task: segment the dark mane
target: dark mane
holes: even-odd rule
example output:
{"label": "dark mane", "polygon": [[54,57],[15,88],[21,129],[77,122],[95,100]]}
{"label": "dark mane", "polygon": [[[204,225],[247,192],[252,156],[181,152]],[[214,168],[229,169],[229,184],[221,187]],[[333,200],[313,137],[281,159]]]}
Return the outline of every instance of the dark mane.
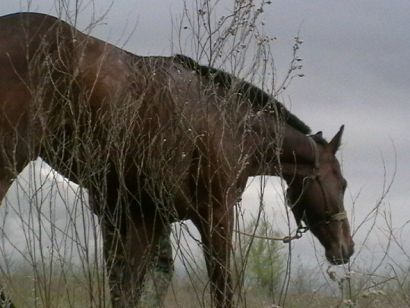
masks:
{"label": "dark mane", "polygon": [[274,103],[274,110],[278,110],[280,114],[290,126],[305,134],[309,134],[311,130],[306,124],[288,110],[287,110],[285,106],[270,95],[264,91],[248,82],[237,78],[230,74],[221,70],[206,66],[200,64],[191,58],[184,55],[179,54],[174,56],[175,61],[182,64],[186,67],[195,71],[202,76],[205,76],[212,79],[213,81],[222,85],[225,87],[230,88],[235,83],[236,88],[239,93],[246,96],[254,107],[260,110],[270,104]]}

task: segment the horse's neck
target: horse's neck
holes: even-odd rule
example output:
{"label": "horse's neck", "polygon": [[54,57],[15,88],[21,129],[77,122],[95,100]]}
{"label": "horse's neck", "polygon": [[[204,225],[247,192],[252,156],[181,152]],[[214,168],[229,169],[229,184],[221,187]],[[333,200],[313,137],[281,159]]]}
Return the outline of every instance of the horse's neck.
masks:
{"label": "horse's neck", "polygon": [[318,154],[313,140],[308,136],[298,131],[289,125],[285,125],[280,135],[275,136],[275,137],[280,145],[276,150],[268,148],[264,144],[265,136],[260,136],[259,141],[260,148],[256,152],[262,153],[262,157],[258,156],[255,156],[256,161],[252,163],[253,167],[251,171],[251,176],[260,175],[269,175],[278,176],[291,177],[301,168],[311,169],[315,164]]}
{"label": "horse's neck", "polygon": [[307,136],[293,128],[287,125],[283,133],[283,139],[280,160],[282,163],[291,164],[313,164],[315,161],[315,147],[313,139],[311,137]]}
{"label": "horse's neck", "polygon": [[317,166],[319,157],[319,149],[315,142],[311,137],[307,136],[291,127],[289,127],[285,130],[284,134],[281,153],[280,160],[276,169],[276,175],[283,177],[287,182],[293,180],[296,175],[304,177],[312,174]]}

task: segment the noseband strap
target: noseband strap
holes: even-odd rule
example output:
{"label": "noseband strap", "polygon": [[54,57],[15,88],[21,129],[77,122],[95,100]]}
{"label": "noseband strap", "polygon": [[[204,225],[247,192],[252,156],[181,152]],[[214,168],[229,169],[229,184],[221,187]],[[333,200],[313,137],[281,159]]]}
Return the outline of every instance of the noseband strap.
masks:
{"label": "noseband strap", "polygon": [[330,221],[342,221],[346,219],[347,219],[347,214],[345,210],[344,210],[340,212],[332,215],[330,217]]}

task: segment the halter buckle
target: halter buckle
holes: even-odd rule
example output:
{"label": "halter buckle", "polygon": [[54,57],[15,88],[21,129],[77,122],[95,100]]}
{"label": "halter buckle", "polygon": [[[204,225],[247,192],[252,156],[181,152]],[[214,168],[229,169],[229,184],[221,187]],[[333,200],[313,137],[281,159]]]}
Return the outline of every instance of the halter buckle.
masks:
{"label": "halter buckle", "polygon": [[298,239],[302,237],[304,233],[306,233],[309,229],[309,227],[307,226],[299,226],[296,231],[295,239],[296,238]]}

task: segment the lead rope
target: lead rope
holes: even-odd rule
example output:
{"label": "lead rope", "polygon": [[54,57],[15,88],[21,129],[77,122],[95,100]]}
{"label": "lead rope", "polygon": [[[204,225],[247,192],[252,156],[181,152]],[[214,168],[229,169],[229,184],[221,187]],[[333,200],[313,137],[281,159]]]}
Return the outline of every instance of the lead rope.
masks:
{"label": "lead rope", "polygon": [[305,232],[306,233],[309,229],[310,228],[303,226],[301,226],[297,228],[295,235],[279,236],[278,237],[272,236],[263,236],[255,234],[244,232],[245,231],[234,230],[235,233],[246,236],[264,240],[275,241],[281,241],[286,244],[286,243],[290,243],[293,240],[301,238]]}

